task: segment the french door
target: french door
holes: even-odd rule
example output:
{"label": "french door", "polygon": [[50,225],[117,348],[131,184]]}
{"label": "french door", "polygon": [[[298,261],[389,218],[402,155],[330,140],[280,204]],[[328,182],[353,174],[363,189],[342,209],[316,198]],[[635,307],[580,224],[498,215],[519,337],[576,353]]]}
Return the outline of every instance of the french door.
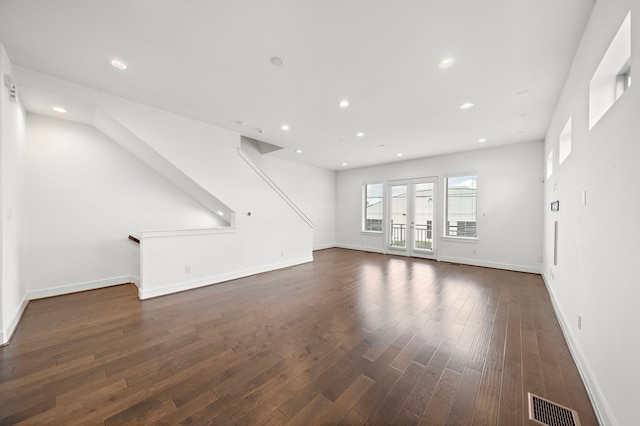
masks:
{"label": "french door", "polygon": [[424,178],[389,182],[388,187],[387,207],[389,222],[386,228],[386,240],[389,253],[416,257],[435,258],[436,248],[436,195],[437,182],[435,178]]}

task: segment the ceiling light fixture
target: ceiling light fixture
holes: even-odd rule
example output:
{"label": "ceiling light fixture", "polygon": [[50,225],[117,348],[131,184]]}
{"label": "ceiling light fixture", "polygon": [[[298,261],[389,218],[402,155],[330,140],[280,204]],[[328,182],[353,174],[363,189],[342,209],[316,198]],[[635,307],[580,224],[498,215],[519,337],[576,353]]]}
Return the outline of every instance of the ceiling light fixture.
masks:
{"label": "ceiling light fixture", "polygon": [[397,156],[397,157],[401,157],[404,155],[402,153],[398,153]]}
{"label": "ceiling light fixture", "polygon": [[219,216],[223,216],[225,214],[221,211],[217,211],[217,213]]}
{"label": "ceiling light fixture", "polygon": [[119,59],[112,59],[111,61],[110,59],[110,64],[115,68],[119,69],[120,70],[126,70],[128,67],[126,63]]}
{"label": "ceiling light fixture", "polygon": [[68,111],[64,108],[60,106],[55,106],[51,109],[54,111],[58,113],[67,113]]}
{"label": "ceiling light fixture", "polygon": [[254,128],[254,130],[255,130],[259,133],[261,134],[265,132],[264,131],[262,128]]}
{"label": "ceiling light fixture", "polygon": [[244,121],[240,120],[235,120],[232,122],[240,126],[244,127],[247,124]]}
{"label": "ceiling light fixture", "polygon": [[284,61],[281,57],[275,56],[273,56],[270,60],[271,64],[277,67],[280,67],[284,65]]}
{"label": "ceiling light fixture", "polygon": [[477,141],[480,143],[483,143],[487,141],[487,139],[485,138],[481,138]]}
{"label": "ceiling light fixture", "polygon": [[344,99],[339,102],[339,106],[342,108],[347,108],[349,105],[349,101],[346,99]]}
{"label": "ceiling light fixture", "polygon": [[343,167],[348,165],[348,163],[344,162],[342,164]]}
{"label": "ceiling light fixture", "polygon": [[356,136],[362,138],[360,137],[364,137],[365,134],[362,132],[358,132],[356,135]]}
{"label": "ceiling light fixture", "polygon": [[468,102],[466,102],[459,106],[459,108],[462,110],[466,110],[470,109],[474,107],[474,103]]}
{"label": "ceiling light fixture", "polygon": [[303,151],[301,149],[297,149],[295,152],[298,154],[302,153]]}
{"label": "ceiling light fixture", "polygon": [[452,66],[456,63],[457,59],[454,57],[446,57],[444,58],[438,62],[438,65],[437,65],[439,69],[444,69],[448,68]]}
{"label": "ceiling light fixture", "polygon": [[287,124],[283,124],[281,127],[282,130],[285,131],[289,131],[290,129],[290,128]]}

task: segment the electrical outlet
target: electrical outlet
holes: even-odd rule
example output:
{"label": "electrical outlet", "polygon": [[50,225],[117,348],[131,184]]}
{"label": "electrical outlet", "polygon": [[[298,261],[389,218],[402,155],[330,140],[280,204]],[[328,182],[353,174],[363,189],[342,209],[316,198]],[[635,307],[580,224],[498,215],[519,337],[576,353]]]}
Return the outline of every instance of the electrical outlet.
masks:
{"label": "electrical outlet", "polygon": [[191,267],[191,265],[185,265],[185,273],[190,273],[192,272]]}

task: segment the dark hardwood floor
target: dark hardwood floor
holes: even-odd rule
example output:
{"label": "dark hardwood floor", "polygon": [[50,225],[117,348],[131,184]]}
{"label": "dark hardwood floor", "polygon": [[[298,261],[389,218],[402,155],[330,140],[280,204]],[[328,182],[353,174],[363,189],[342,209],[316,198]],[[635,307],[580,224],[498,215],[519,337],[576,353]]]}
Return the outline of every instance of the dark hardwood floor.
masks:
{"label": "dark hardwood floor", "polygon": [[130,284],[30,302],[11,344],[0,349],[0,424],[260,424],[355,424],[528,425],[526,395],[527,390],[577,410],[584,426],[597,424],[590,402],[562,335],[541,277],[536,275],[336,249],[315,252],[313,263],[141,302]]}

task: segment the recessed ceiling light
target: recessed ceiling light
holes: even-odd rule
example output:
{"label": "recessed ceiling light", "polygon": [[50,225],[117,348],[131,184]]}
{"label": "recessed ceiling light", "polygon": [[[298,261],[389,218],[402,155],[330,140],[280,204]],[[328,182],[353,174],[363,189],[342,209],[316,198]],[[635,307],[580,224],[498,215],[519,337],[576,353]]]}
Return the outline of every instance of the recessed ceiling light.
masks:
{"label": "recessed ceiling light", "polygon": [[385,145],[384,144],[380,144],[378,147],[379,149],[380,147],[380,149],[385,147]]}
{"label": "recessed ceiling light", "polygon": [[261,128],[254,128],[254,131],[255,129],[258,133],[262,133],[265,131]]}
{"label": "recessed ceiling light", "polygon": [[51,109],[54,111],[60,113],[67,113],[68,111],[64,108],[60,106],[55,106]]}
{"label": "recessed ceiling light", "polygon": [[217,213],[219,216],[223,216],[225,214],[221,211],[217,211]]}
{"label": "recessed ceiling light", "polygon": [[485,138],[481,138],[477,141],[480,143],[483,143],[487,141],[487,139]]}
{"label": "recessed ceiling light", "polygon": [[285,131],[289,131],[290,129],[290,128],[287,124],[283,124],[281,127],[282,130]]}
{"label": "recessed ceiling light", "polygon": [[233,122],[238,125],[243,127],[247,124],[244,121],[240,120],[234,120]]}
{"label": "recessed ceiling light", "polygon": [[343,161],[342,166],[346,166],[349,164],[345,162],[344,163]]}
{"label": "recessed ceiling light", "polygon": [[359,132],[355,135],[358,137],[364,137],[364,133],[363,132]]}
{"label": "recessed ceiling light", "polygon": [[402,153],[398,153],[397,156],[397,157],[401,157],[404,155]]}
{"label": "recessed ceiling light", "polygon": [[474,103],[468,102],[466,102],[459,106],[459,108],[462,110],[466,110],[470,109],[474,107]]}
{"label": "recessed ceiling light", "polygon": [[277,67],[282,67],[280,66],[284,65],[284,61],[281,57],[275,56],[270,59],[271,64]]}
{"label": "recessed ceiling light", "polygon": [[303,151],[301,149],[297,149],[295,152],[298,154],[302,153]]}
{"label": "recessed ceiling light", "polygon": [[449,68],[450,67],[454,65],[456,61],[456,57],[446,57],[444,58],[438,62],[438,68],[443,69]]}
{"label": "recessed ceiling light", "polygon": [[347,108],[349,105],[349,101],[346,99],[344,99],[339,102],[339,106],[342,108]]}
{"label": "recessed ceiling light", "polygon": [[121,70],[126,70],[128,67],[126,63],[119,59],[112,59],[110,62],[110,63],[113,67],[118,69]]}

